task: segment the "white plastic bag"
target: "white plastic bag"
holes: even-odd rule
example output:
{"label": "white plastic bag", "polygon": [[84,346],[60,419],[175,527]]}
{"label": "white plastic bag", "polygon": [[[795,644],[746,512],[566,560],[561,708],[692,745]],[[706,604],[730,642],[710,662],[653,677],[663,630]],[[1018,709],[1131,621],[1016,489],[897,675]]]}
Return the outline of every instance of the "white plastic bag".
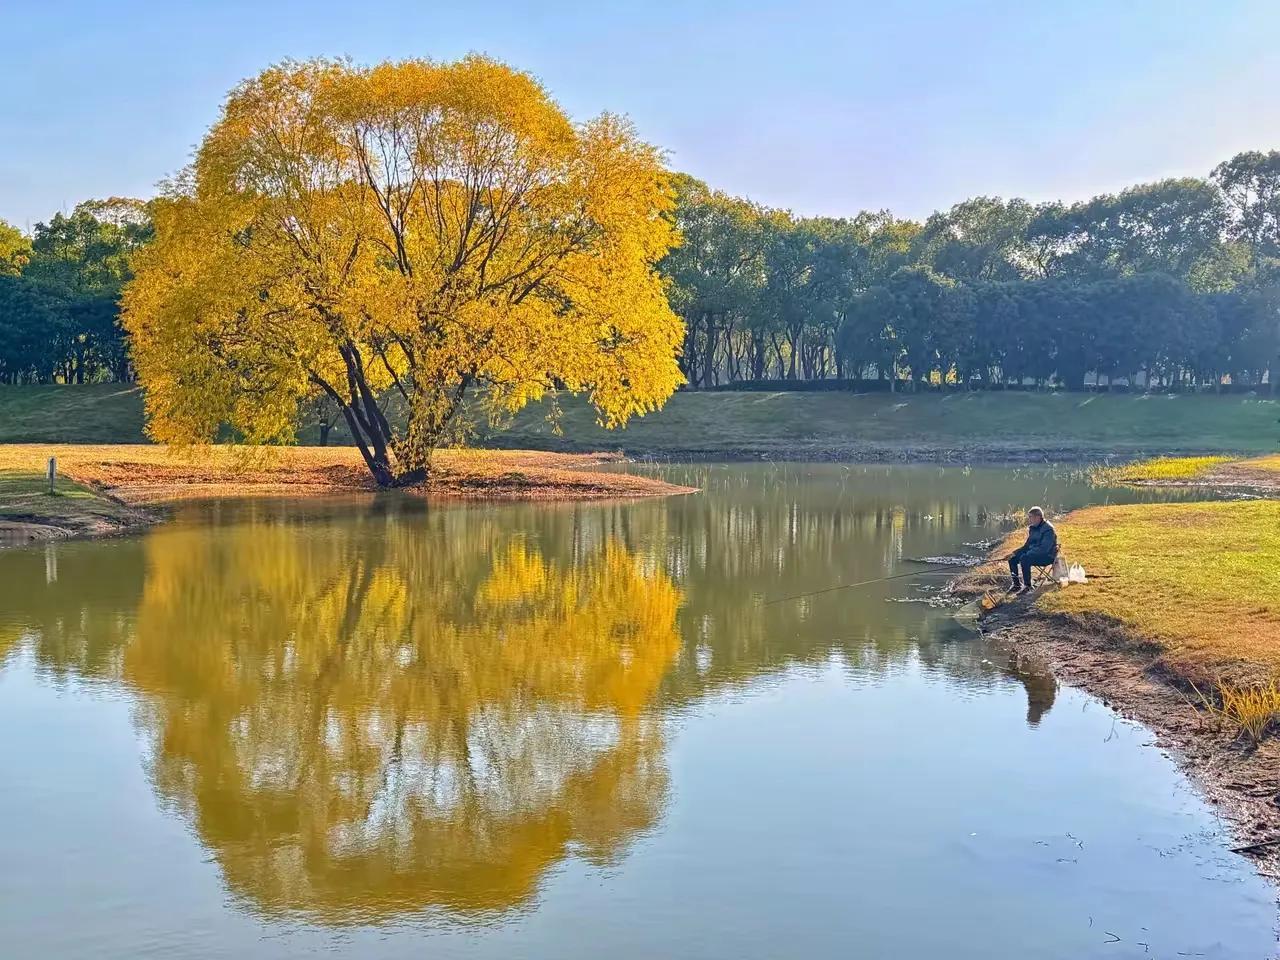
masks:
{"label": "white plastic bag", "polygon": [[1058,582],[1060,586],[1065,586],[1069,578],[1069,571],[1065,559],[1060,555],[1055,558],[1052,568],[1052,577]]}
{"label": "white plastic bag", "polygon": [[1085,570],[1081,564],[1076,563],[1071,565],[1068,575],[1069,582],[1083,584],[1088,582]]}

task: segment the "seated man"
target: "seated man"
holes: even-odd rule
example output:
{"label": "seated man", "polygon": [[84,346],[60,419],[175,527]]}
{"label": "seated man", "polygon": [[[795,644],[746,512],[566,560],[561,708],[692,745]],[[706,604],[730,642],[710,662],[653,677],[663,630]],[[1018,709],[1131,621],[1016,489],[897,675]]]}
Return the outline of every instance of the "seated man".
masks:
{"label": "seated man", "polygon": [[[1010,592],[1030,592],[1032,588],[1032,567],[1045,565],[1053,563],[1058,551],[1056,532],[1052,524],[1045,519],[1043,509],[1037,506],[1029,509],[1027,514],[1029,523],[1027,539],[1023,546],[1013,552],[1008,559],[1011,576]],[[1021,580],[1019,576],[1019,567],[1021,571]]]}

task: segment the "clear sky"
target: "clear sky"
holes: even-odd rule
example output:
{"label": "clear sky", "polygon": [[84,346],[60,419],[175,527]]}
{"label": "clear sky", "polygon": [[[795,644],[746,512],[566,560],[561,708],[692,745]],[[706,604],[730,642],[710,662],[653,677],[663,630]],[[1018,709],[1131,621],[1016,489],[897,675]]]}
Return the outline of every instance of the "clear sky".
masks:
{"label": "clear sky", "polygon": [[164,0],[0,0],[0,217],[25,228],[88,197],[153,195],[157,181],[183,167],[232,85],[279,58],[345,54],[361,62],[417,56],[450,59],[474,50],[536,73],[571,114],[582,119],[606,109],[630,115],[644,137],[668,149],[672,164],[727,191],[800,212],[845,215],[885,207],[916,218],[975,194],[1074,199],[1169,175],[1199,174],[1240,149],[1280,149],[1280,2],[1268,0],[959,0],[718,3],[678,0],[515,3],[357,0]]}

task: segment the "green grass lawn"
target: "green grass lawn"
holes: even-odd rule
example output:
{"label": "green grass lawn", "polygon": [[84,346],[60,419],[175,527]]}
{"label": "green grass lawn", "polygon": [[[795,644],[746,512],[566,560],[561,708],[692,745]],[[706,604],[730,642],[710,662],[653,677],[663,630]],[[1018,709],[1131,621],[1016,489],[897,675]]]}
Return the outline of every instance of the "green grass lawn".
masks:
{"label": "green grass lawn", "polygon": [[[987,393],[937,395],[820,393],[687,393],[674,395],[663,410],[636,420],[623,431],[607,431],[595,425],[593,413],[582,399],[565,398],[559,436],[547,421],[548,404],[533,405],[502,430],[481,429],[476,440],[483,445],[573,451],[616,449],[643,456],[841,458],[867,456],[904,457],[966,451],[990,458],[1044,454],[1048,458],[1224,453],[1251,454],[1271,452],[1280,447],[1280,401],[1247,395],[1202,396]],[[116,384],[91,386],[0,387],[0,443],[45,442],[133,443],[143,440],[141,395],[134,389]],[[315,428],[303,431],[302,442],[315,441]],[[339,427],[331,442],[346,441]]]}
{"label": "green grass lawn", "polygon": [[43,474],[21,471],[1,470],[0,475],[0,521],[33,519],[43,523],[75,529],[91,526],[98,521],[106,521],[109,525],[123,524],[136,519],[137,513],[133,509],[98,494],[89,488],[60,476],[56,481],[53,494],[49,493],[47,477]]}
{"label": "green grass lawn", "polygon": [[0,386],[0,443],[42,442],[47,443],[144,443],[142,394],[136,387],[121,384],[78,386],[47,385],[33,386]]}
{"label": "green grass lawn", "polygon": [[678,393],[663,410],[636,421],[623,432],[607,432],[595,426],[590,411],[581,402],[565,404],[561,438],[554,435],[545,420],[545,410],[527,408],[495,439],[515,445],[573,449],[616,446],[633,453],[658,455],[672,451],[785,455],[788,451],[824,456],[880,451],[891,454],[912,449],[981,448],[991,453],[1037,450],[1095,455],[1104,452],[1263,452],[1280,447],[1280,402],[1240,396],[1155,396],[994,393],[907,396],[879,393]]}

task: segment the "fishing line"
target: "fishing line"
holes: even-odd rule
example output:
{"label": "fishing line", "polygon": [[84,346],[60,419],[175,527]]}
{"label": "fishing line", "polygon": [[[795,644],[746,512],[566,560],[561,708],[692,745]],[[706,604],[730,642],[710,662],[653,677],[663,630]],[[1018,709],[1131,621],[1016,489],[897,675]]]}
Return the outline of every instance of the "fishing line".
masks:
{"label": "fishing line", "polygon": [[[765,600],[760,603],[764,606],[821,595],[837,591],[913,577],[936,576],[953,576],[956,571],[952,570],[922,571],[915,571],[839,585],[794,595]],[[1120,578],[1116,575],[1100,574],[1090,574],[1089,579],[1105,579]],[[983,563],[997,563],[1007,561],[1008,556]],[[987,574],[994,582],[1000,579],[999,574]],[[951,567],[968,568],[968,565],[955,564]]]}
{"label": "fishing line", "polygon": [[768,605],[815,596],[841,590],[912,577],[931,576],[954,576],[954,571],[949,570],[945,571],[916,571],[885,577],[834,586],[804,593],[762,601],[762,605]]}

